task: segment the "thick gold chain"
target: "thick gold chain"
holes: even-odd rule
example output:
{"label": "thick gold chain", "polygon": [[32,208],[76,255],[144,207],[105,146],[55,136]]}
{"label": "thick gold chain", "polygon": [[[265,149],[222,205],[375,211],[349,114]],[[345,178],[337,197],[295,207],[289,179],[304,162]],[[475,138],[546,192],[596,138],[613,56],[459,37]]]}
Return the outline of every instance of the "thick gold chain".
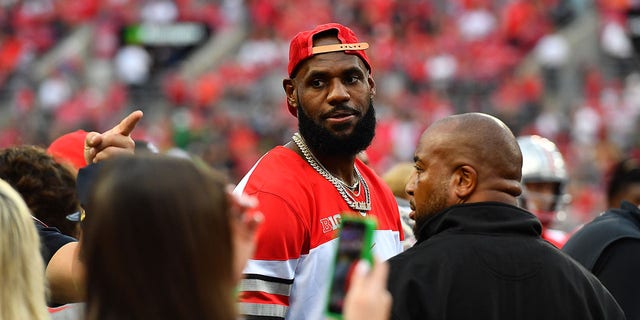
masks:
{"label": "thick gold chain", "polygon": [[306,144],[306,143],[299,133],[295,133],[292,139],[301,151],[305,159],[310,165],[315,170],[322,176],[335,186],[336,189],[351,209],[360,212],[361,215],[366,215],[366,211],[371,210],[371,202],[369,189],[366,182],[354,164],[354,168],[358,179],[358,181],[365,191],[365,202],[358,201],[345,189],[349,186],[338,178],[332,175],[315,157]]}

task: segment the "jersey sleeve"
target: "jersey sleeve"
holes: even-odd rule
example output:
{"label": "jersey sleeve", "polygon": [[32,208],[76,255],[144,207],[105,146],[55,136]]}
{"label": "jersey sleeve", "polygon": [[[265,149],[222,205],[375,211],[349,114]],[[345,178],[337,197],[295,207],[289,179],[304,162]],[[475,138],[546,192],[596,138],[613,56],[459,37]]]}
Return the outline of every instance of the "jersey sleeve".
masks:
{"label": "jersey sleeve", "polygon": [[289,298],[294,279],[296,268],[303,254],[308,253],[309,249],[308,236],[308,228],[300,217],[299,209],[292,208],[290,203],[277,195],[263,192],[259,192],[255,195],[259,201],[259,207],[265,218],[264,223],[257,232],[255,253],[253,258],[249,260],[244,271],[244,276],[240,284],[239,309],[244,319],[284,319],[289,306]]}

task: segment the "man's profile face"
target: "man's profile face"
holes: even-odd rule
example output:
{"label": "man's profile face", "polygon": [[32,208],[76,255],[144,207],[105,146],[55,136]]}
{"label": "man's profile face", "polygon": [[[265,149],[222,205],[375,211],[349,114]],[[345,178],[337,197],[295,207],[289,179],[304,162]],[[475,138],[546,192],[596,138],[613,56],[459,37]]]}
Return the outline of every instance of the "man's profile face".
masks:
{"label": "man's profile face", "polygon": [[426,134],[421,139],[415,154],[415,170],[407,184],[406,191],[410,198],[411,207],[414,211],[409,215],[417,222],[413,230],[417,233],[422,227],[431,217],[449,207],[450,180],[449,171],[446,165],[439,156],[442,153],[432,147],[430,139]]}

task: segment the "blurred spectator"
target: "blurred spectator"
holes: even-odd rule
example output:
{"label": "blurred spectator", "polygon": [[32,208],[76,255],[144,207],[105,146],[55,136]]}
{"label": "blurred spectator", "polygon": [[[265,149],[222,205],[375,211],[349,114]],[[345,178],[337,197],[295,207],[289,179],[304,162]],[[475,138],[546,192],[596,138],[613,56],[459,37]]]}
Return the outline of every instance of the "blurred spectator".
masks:
{"label": "blurred spectator", "polygon": [[628,158],[617,163],[614,168],[608,184],[607,192],[609,209],[592,221],[586,224],[571,237],[562,250],[567,253],[598,277],[616,299],[626,315],[627,319],[640,319],[640,306],[637,302],[640,291],[640,277],[637,271],[640,267],[640,211],[640,164],[638,159]]}
{"label": "blurred spectator", "polygon": [[557,33],[549,33],[542,37],[534,49],[534,52],[543,72],[545,91],[554,97],[559,91],[561,82],[560,78],[562,70],[570,58],[570,48],[566,39],[561,35]]}
{"label": "blurred spectator", "polygon": [[502,26],[504,35],[508,42],[515,47],[521,50],[530,50],[535,44],[547,31],[550,21],[545,20],[540,1],[518,0],[512,0],[507,3],[502,12]]}
{"label": "blurred spectator", "polygon": [[49,319],[47,312],[45,300],[45,289],[44,266],[39,254],[39,239],[28,208],[18,193],[7,183],[0,179],[0,249],[0,277],[2,281],[0,288],[0,307],[3,320],[21,320],[25,319],[42,320]]}
{"label": "blurred spectator", "polygon": [[519,197],[520,205],[538,218],[542,225],[542,238],[548,241],[558,248],[562,247],[568,238],[567,234],[561,230],[554,229],[558,217],[569,202],[569,197],[566,193],[566,186],[568,182],[568,176],[564,159],[562,155],[554,143],[544,137],[535,136],[519,136],[517,140],[522,153],[523,162],[522,167],[522,193]]}
{"label": "blurred spectator", "polygon": [[66,216],[79,210],[79,202],[77,198],[75,188],[76,184],[74,175],[69,170],[59,163],[43,149],[39,147],[27,145],[0,149],[0,177],[13,186],[22,196],[29,207],[34,217],[43,222],[46,226],[58,228],[63,233],[70,236],[76,236],[77,228],[76,224],[66,219]]}
{"label": "blurred spectator", "polygon": [[458,20],[458,25],[462,38],[467,41],[480,41],[492,32],[493,32],[497,24],[497,20],[493,13],[486,8],[480,5],[476,5],[463,11]]}
{"label": "blurred spectator", "polygon": [[173,0],[144,0],[142,6],[140,10],[140,14],[143,23],[160,24],[167,24],[174,21],[178,16],[178,10]]}
{"label": "blurred spectator", "polygon": [[409,217],[409,213],[413,210],[410,208],[409,197],[405,190],[406,185],[415,169],[413,162],[401,162],[396,164],[383,174],[382,178],[390,188],[395,197],[398,204],[403,230],[405,238],[402,242],[404,250],[408,249],[415,244],[416,240],[413,229],[415,225],[415,221]]}
{"label": "blurred spectator", "polygon": [[258,29],[244,42],[239,49],[237,59],[239,63],[245,67],[253,69],[269,68],[272,66],[277,66],[278,62],[282,62],[283,53],[286,53],[286,44],[279,43],[273,35],[271,35],[269,29]]}
{"label": "blurred spectator", "polygon": [[65,102],[72,97],[73,89],[67,77],[61,73],[56,73],[42,82],[42,83],[38,89],[38,98],[42,109],[49,112],[52,112]]}
{"label": "blurred spectator", "polygon": [[[259,223],[260,213],[242,206],[248,203],[235,202],[227,192],[225,178],[186,159],[160,156],[119,157],[106,161],[97,176],[88,198],[88,212],[82,244],[82,255],[87,265],[87,319],[107,319],[129,317],[141,319],[235,319],[234,291],[246,260],[252,254],[254,233]],[[176,268],[189,271],[176,274]],[[125,273],[132,277],[122,277]]]}
{"label": "blurred spectator", "polygon": [[147,82],[149,78],[152,62],[152,58],[148,52],[143,47],[135,45],[128,45],[119,49],[116,54],[114,61],[117,75],[120,80],[129,85],[141,85]]}
{"label": "blurred spectator", "polygon": [[607,204],[609,208],[615,208],[619,207],[623,200],[632,203],[633,205],[640,206],[640,161],[636,158],[626,158],[615,164],[610,174],[607,191]]}
{"label": "blurred spectator", "polygon": [[50,294],[48,302],[52,305],[73,301],[78,298],[74,290],[68,291],[74,285],[66,278],[57,276],[54,271],[70,266],[67,257],[74,255],[77,243],[78,222],[67,219],[67,216],[80,211],[80,205],[76,193],[76,182],[75,177],[71,170],[59,163],[41,147],[24,145],[0,149],[0,178],[9,183],[14,189],[18,191],[28,206],[39,234],[41,255],[46,267],[47,279]]}
{"label": "blurred spectator", "polygon": [[614,19],[604,22],[599,41],[605,57],[610,59],[611,63],[613,64],[611,74],[615,77],[624,76],[628,71],[626,67],[625,60],[633,57],[634,53],[634,49],[627,32],[621,22]]}
{"label": "blurred spectator", "polygon": [[633,48],[629,39],[623,27],[619,22],[611,21],[606,23],[603,29],[601,37],[601,45],[605,53],[619,59],[631,57]]}

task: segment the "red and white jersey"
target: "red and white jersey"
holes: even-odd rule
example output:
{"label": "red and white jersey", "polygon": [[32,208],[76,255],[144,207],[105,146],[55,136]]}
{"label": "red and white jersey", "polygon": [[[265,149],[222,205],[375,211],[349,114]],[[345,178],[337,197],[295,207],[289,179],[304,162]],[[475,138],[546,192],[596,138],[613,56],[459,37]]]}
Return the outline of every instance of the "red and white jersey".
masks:
{"label": "red and white jersey", "polygon": [[[343,211],[352,211],[333,185],[313,169],[305,160],[292,150],[280,146],[271,150],[261,158],[241,181],[234,192],[250,194],[259,200],[259,208],[266,218],[257,235],[257,246],[253,259],[249,260],[240,287],[240,313],[247,319],[262,317],[314,320],[323,319],[335,248],[340,216]],[[376,217],[379,229],[375,231],[373,251],[376,259],[385,260],[401,252],[402,228],[395,198],[386,184],[365,164],[356,159],[356,166],[370,188],[371,208],[367,215]],[[361,190],[359,201],[363,201],[365,192]]]}

